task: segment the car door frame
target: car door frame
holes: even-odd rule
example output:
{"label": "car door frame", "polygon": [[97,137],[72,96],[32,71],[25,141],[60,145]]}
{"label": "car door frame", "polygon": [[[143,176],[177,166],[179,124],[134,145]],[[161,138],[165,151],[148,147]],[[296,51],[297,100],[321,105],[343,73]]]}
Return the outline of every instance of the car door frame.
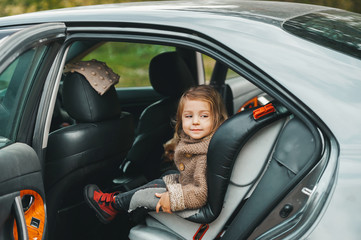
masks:
{"label": "car door frame", "polygon": [[21,29],[5,38],[0,43],[0,72],[6,69],[16,58],[29,49],[39,46],[49,44],[46,52],[42,57],[42,65],[38,65],[36,69],[36,75],[31,83],[31,87],[22,97],[25,103],[16,116],[17,120],[16,126],[12,128],[10,136],[5,136],[11,139],[0,147],[0,205],[2,209],[0,216],[0,239],[9,239],[13,233],[15,220],[17,227],[18,239],[28,239],[28,227],[29,223],[25,221],[24,208],[21,199],[21,191],[25,190],[29,190],[33,191],[40,196],[43,209],[44,220],[42,224],[44,228],[42,234],[42,239],[46,238],[46,208],[42,169],[36,147],[32,144],[34,127],[39,106],[40,95],[44,87],[44,82],[53,76],[55,72],[49,69],[56,64],[57,54],[66,35],[65,31],[66,27],[63,23],[47,23],[30,26],[17,26]]}

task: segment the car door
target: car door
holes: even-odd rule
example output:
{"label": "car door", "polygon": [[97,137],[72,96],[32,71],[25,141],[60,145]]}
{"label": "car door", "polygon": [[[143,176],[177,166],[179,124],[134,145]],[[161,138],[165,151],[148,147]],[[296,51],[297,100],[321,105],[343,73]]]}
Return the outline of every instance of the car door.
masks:
{"label": "car door", "polygon": [[43,24],[32,26],[8,27],[4,30],[0,29],[0,52],[0,239],[44,239],[46,234],[46,208],[41,159],[40,152],[34,144],[34,136],[36,136],[36,123],[41,95],[45,92],[46,79],[52,76],[51,68],[56,61],[59,50],[65,38],[65,25],[61,23],[54,24]]}

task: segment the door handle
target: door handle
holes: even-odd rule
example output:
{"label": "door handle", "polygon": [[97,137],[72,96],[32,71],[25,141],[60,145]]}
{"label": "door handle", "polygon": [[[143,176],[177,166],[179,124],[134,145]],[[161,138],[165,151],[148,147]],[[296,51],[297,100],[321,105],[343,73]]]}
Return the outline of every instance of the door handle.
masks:
{"label": "door handle", "polygon": [[20,196],[16,196],[18,197],[15,197],[13,206],[15,214],[15,219],[17,227],[18,235],[18,239],[21,240],[28,240],[28,233],[25,218],[24,212],[22,204],[22,201]]}

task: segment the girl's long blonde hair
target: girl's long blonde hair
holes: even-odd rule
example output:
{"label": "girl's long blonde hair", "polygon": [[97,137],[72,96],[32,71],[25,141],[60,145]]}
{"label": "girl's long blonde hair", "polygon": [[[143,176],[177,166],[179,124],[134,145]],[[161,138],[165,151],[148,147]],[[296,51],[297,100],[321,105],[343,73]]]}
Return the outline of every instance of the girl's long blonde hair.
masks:
{"label": "girl's long blonde hair", "polygon": [[227,119],[227,112],[221,97],[217,90],[215,90],[212,86],[208,85],[201,85],[192,87],[184,92],[179,101],[178,107],[176,115],[175,133],[174,137],[179,140],[179,136],[182,131],[182,116],[184,105],[186,100],[199,100],[204,101],[210,104],[211,114],[213,114],[213,120],[212,133],[214,133],[217,128]]}

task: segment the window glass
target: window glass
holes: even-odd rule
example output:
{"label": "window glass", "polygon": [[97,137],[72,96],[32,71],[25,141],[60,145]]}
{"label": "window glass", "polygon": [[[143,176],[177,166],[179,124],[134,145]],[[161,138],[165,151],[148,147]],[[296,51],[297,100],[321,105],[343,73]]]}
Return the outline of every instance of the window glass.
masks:
{"label": "window glass", "polygon": [[352,56],[361,59],[361,16],[358,14],[344,11],[332,10],[328,10],[320,12],[312,13],[300,16],[290,19],[283,24],[284,29],[300,37],[307,39],[316,43],[333,49]]}
{"label": "window glass", "polygon": [[226,77],[226,80],[229,79],[235,78],[241,76],[239,74],[230,69],[228,69]]}
{"label": "window glass", "polygon": [[23,109],[31,86],[38,66],[46,51],[46,46],[42,46],[28,50],[22,54],[7,67],[0,75],[0,147],[11,141],[15,140],[16,131],[19,124]]}
{"label": "window glass", "polygon": [[4,97],[5,94],[11,79],[14,73],[16,65],[18,64],[19,59],[16,59],[0,76],[0,96],[3,97]]}
{"label": "window glass", "polygon": [[153,57],[163,52],[174,51],[176,47],[148,44],[117,42],[107,42],[99,45],[90,53],[81,59],[82,61],[86,61],[94,59],[104,62],[116,73],[120,76],[119,82],[115,87],[139,87],[150,86],[148,71],[148,67],[150,62]]}
{"label": "window glass", "polygon": [[205,78],[206,84],[209,84],[211,79],[212,74],[216,61],[212,58],[206,55],[202,54],[204,67],[205,74]]}
{"label": "window glass", "polygon": [[[209,84],[212,76],[213,71],[215,66],[216,60],[206,55],[202,54],[204,67],[205,74],[205,78],[206,84]],[[230,69],[229,68],[227,71],[226,79],[230,79],[232,78],[239,77],[239,74]]]}

